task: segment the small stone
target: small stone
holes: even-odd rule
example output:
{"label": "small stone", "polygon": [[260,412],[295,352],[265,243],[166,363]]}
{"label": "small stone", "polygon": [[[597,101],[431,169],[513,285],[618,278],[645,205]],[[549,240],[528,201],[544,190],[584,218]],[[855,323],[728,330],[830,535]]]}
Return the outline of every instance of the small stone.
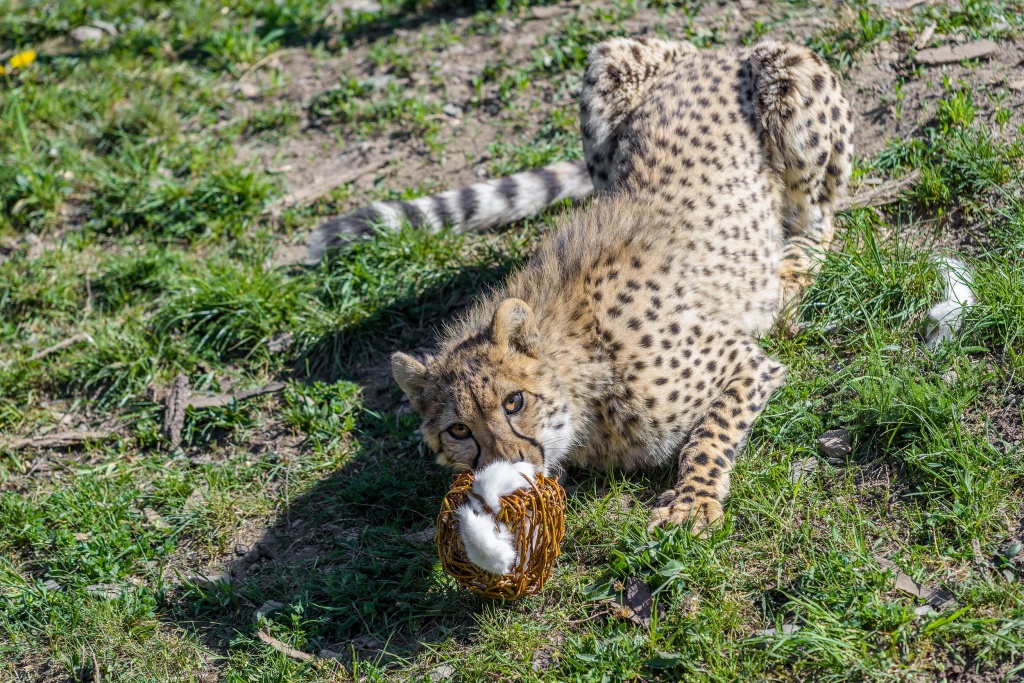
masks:
{"label": "small stone", "polygon": [[462,108],[457,105],[453,103],[449,103],[444,106],[443,111],[448,116],[455,118],[460,118],[463,114]]}
{"label": "small stone", "polygon": [[917,607],[914,610],[915,615],[920,616],[925,616],[931,613],[935,613],[933,607],[929,604],[925,604]]}
{"label": "small stone", "polygon": [[237,544],[234,550],[235,554],[239,556],[245,556],[249,551],[249,547],[244,544]]}
{"label": "small stone", "polygon": [[254,623],[258,621],[261,616],[265,616],[270,613],[284,608],[285,604],[272,600],[266,600],[253,614],[252,619]]}
{"label": "small stone", "polygon": [[847,431],[843,429],[837,429],[828,431],[819,436],[818,441],[819,451],[825,456],[829,458],[841,458],[845,459],[852,451],[852,447],[849,441]]}
{"label": "small stone", "polygon": [[89,533],[74,533],[73,536],[74,540],[83,542],[88,541],[91,537]]}
{"label": "small stone", "polygon": [[221,584],[226,585],[230,585],[231,581],[231,575],[219,573],[213,573],[209,574],[197,574],[190,577],[189,580],[193,584],[211,587]]}
{"label": "small stone", "polygon": [[248,81],[242,81],[236,85],[234,91],[241,95],[247,99],[254,99],[260,96],[261,92],[262,92],[258,85]]}
{"label": "small stone", "polygon": [[988,40],[981,40],[961,45],[949,45],[919,51],[915,57],[915,62],[919,64],[934,65],[956,63],[966,59],[975,59],[986,58],[998,51],[1000,45]]}
{"label": "small stone", "polygon": [[118,31],[115,25],[109,22],[98,20],[94,20],[91,25],[91,26],[99,29],[111,36],[118,36]]}
{"label": "small stone", "polygon": [[80,44],[99,42],[105,35],[103,29],[92,26],[83,26],[73,29],[70,33],[71,38]]}
{"label": "small stone", "polygon": [[49,579],[42,583],[42,588],[48,591],[56,591],[60,590],[60,586],[54,579]]}
{"label": "small stone", "polygon": [[816,469],[818,465],[817,458],[809,457],[792,464],[789,475],[791,483],[795,484],[803,479],[807,479]]}
{"label": "small stone", "polygon": [[1011,90],[1019,92],[1024,92],[1024,79],[1018,80],[1007,83],[1007,87]]}
{"label": "small stone", "polygon": [[1008,582],[1013,582],[1015,577],[1013,572],[1009,569],[1003,569],[1002,574],[1003,578]]}
{"label": "small stone", "polygon": [[449,680],[455,675],[455,668],[448,664],[441,664],[433,669],[430,674],[429,677],[432,683],[437,683],[440,681]]}
{"label": "small stone", "polygon": [[294,334],[291,331],[275,333],[267,343],[268,352],[273,355],[279,354],[287,350],[291,346]]}

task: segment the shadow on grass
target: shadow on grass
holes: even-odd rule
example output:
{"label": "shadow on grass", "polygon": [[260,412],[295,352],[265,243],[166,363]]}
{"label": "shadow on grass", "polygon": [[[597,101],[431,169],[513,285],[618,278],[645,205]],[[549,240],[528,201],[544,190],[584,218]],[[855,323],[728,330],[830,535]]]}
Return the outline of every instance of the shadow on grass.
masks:
{"label": "shadow on grass", "polygon": [[[289,500],[283,489],[273,497],[285,500],[273,524],[223,564],[230,581],[209,586],[191,586],[168,599],[175,625],[194,630],[207,645],[220,650],[238,636],[256,637],[255,612],[270,600],[281,606],[267,614],[262,627],[294,648],[313,654],[332,651],[347,663],[355,659],[383,664],[411,656],[426,644],[464,635],[484,603],[460,590],[440,570],[432,537],[433,523],[451,478],[422,447],[416,428],[419,421],[391,386],[389,356],[396,350],[433,344],[436,326],[466,306],[475,294],[504,277],[513,263],[503,261],[490,267],[474,266],[458,270],[422,294],[397,299],[358,324],[321,339],[302,352],[292,375],[300,381],[356,381],[365,391],[343,464],[297,499]],[[298,459],[308,462],[324,456],[307,443],[299,448]]]}

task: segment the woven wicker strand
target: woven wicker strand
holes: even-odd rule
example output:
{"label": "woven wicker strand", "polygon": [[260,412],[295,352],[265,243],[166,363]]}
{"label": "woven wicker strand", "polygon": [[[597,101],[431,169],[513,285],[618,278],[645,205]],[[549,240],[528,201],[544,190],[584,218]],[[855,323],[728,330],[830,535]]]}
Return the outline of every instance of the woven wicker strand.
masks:
{"label": "woven wicker strand", "polygon": [[560,545],[565,533],[565,492],[556,480],[538,474],[528,488],[519,489],[501,499],[503,505],[497,519],[508,526],[516,545],[516,560],[509,573],[502,575],[493,574],[476,566],[469,560],[457,527],[455,511],[472,497],[482,500],[472,492],[473,473],[463,473],[455,476],[451,487],[443,502],[437,521],[437,544],[442,568],[461,585],[480,596],[492,599],[513,600],[540,591],[552,572],[554,562],[560,554]]}

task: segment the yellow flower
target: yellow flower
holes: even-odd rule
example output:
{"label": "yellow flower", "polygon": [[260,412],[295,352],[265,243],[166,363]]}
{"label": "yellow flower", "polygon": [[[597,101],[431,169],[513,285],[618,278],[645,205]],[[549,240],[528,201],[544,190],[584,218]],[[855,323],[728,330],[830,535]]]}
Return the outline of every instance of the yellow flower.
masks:
{"label": "yellow flower", "polygon": [[34,62],[36,58],[36,52],[33,50],[27,50],[25,51],[13,56],[9,61],[8,65],[10,68],[17,69],[25,68]]}
{"label": "yellow flower", "polygon": [[4,66],[0,65],[0,75],[4,74],[5,72]]}

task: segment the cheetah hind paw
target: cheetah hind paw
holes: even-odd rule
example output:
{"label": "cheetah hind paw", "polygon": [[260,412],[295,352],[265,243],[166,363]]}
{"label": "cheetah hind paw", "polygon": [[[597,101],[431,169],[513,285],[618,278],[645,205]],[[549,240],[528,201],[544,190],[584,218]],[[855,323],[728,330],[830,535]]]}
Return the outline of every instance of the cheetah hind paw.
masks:
{"label": "cheetah hind paw", "polygon": [[698,502],[688,501],[684,502],[674,490],[668,490],[660,496],[656,507],[652,510],[648,527],[651,532],[655,527],[668,528],[676,525],[681,526],[689,525],[689,532],[695,535],[704,535],[708,530],[721,524],[724,512],[720,502],[716,500],[703,500]]}

